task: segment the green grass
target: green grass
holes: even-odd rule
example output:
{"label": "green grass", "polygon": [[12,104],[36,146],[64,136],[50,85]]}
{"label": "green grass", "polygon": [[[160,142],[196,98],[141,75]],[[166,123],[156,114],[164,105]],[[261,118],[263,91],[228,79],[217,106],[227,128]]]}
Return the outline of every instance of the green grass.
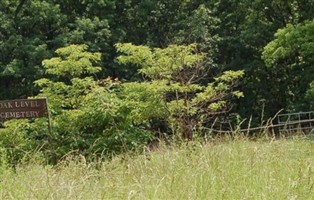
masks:
{"label": "green grass", "polygon": [[14,170],[2,167],[0,173],[1,177],[0,184],[0,199],[146,199],[249,199],[314,199],[314,144],[312,140],[281,140],[270,142],[261,141],[255,142],[245,140],[224,142],[217,144],[211,144],[204,146],[197,145],[171,149],[162,148],[157,151],[138,156],[125,156],[117,157],[108,162],[93,164],[87,164],[82,161],[78,162],[70,161],[62,163],[54,167],[36,164],[20,165]]}

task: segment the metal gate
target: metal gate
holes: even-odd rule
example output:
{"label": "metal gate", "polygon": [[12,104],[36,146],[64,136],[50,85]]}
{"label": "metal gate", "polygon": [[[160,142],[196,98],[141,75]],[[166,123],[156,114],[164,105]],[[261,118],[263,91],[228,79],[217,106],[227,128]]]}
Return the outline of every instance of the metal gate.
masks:
{"label": "metal gate", "polygon": [[311,112],[300,112],[296,113],[280,114],[278,116],[278,120],[279,132],[282,133],[288,134],[301,133],[305,133],[305,134],[309,133],[313,130],[314,126],[314,111],[309,111]]}

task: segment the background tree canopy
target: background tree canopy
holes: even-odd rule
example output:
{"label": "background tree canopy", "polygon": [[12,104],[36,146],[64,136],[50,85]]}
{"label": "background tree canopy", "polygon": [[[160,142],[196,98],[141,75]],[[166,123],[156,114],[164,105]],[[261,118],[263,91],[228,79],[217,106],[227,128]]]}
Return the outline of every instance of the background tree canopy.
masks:
{"label": "background tree canopy", "polygon": [[[176,132],[184,130],[189,133],[183,137],[190,138],[193,131],[200,127],[206,127],[212,124],[209,116],[213,116],[214,110],[226,116],[230,113],[237,113],[242,119],[252,117],[252,124],[259,124],[282,109],[286,111],[307,111],[314,108],[314,88],[313,67],[314,57],[313,32],[314,4],[313,0],[268,0],[264,1],[254,0],[148,0],[142,1],[134,0],[0,0],[0,99],[25,98],[40,95],[51,96],[55,116],[60,116],[60,128],[65,116],[73,123],[72,130],[57,132],[56,138],[69,134],[68,141],[74,141],[79,135],[83,138],[76,147],[85,149],[91,142],[81,142],[89,137],[83,135],[95,126],[94,141],[101,141],[96,138],[107,137],[112,139],[110,144],[120,145],[126,133],[132,130],[136,136],[142,135],[141,142],[130,143],[122,142],[131,148],[150,139],[150,134],[158,132]],[[88,109],[99,101],[110,107],[99,107],[100,116]],[[86,120],[88,116],[100,123],[80,126],[85,123],[73,120],[75,117]],[[112,133],[120,129],[119,137]],[[157,104],[160,111],[155,112]],[[33,127],[28,130],[40,130]],[[110,133],[108,126],[113,127]],[[155,108],[151,103],[155,101]],[[94,143],[98,147],[101,143]]]}

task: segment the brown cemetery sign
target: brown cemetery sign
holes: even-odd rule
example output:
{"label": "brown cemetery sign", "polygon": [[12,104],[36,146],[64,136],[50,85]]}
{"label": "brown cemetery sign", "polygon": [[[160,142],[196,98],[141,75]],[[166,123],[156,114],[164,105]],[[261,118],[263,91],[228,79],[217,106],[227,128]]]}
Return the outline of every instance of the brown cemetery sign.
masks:
{"label": "brown cemetery sign", "polygon": [[34,118],[47,117],[48,115],[47,103],[47,99],[21,99],[17,100],[8,100],[0,101],[0,119],[2,120],[17,119],[30,118]]}

